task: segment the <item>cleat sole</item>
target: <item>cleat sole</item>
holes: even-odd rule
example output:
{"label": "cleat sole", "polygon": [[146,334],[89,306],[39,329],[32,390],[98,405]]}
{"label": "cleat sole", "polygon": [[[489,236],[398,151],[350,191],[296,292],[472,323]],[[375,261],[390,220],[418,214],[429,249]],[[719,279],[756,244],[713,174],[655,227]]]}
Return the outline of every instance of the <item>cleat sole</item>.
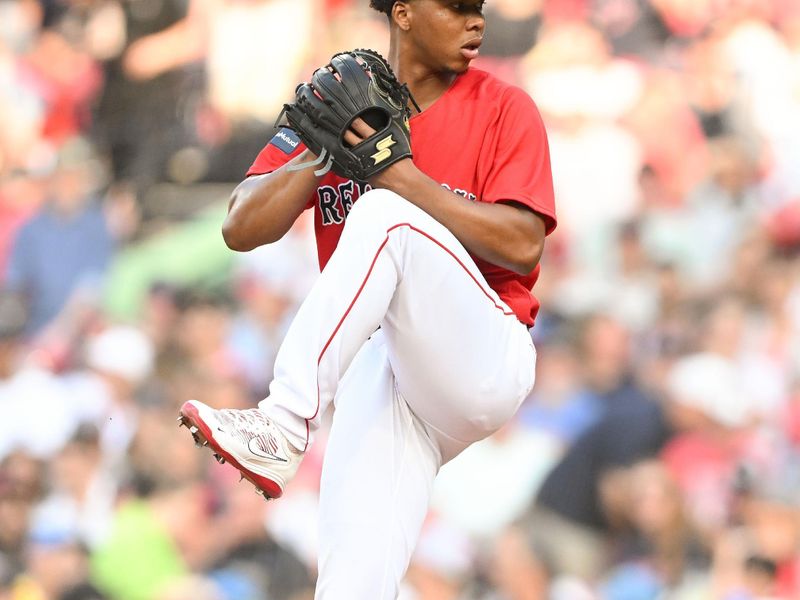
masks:
{"label": "cleat sole", "polygon": [[207,447],[212,449],[215,459],[221,464],[229,463],[240,472],[240,481],[244,479],[253,485],[257,493],[267,501],[281,497],[283,492],[276,483],[264,477],[252,474],[239,464],[237,460],[218,445],[207,425],[200,418],[196,408],[191,404],[187,402],[181,408],[181,413],[178,419],[181,426],[186,426],[189,430],[198,447]]}

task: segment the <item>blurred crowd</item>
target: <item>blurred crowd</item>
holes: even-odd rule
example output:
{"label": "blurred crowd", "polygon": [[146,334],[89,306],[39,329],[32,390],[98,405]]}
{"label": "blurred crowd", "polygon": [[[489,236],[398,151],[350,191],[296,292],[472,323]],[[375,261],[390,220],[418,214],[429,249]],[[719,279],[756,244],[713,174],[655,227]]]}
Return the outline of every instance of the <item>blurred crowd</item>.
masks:
{"label": "blurred crowd", "polygon": [[[526,89],[537,102],[548,128],[560,226],[548,240],[536,293],[543,305],[532,335],[539,353],[536,388],[512,423],[441,469],[433,504],[404,586],[401,600],[717,600],[800,599],[800,5],[794,0],[488,0],[486,38],[476,65]],[[360,0],[0,0],[0,600],[307,600],[313,597],[316,557],[315,511],[325,444],[325,427],[283,500],[268,504],[176,430],[177,407],[192,396],[216,407],[251,407],[266,394],[276,350],[317,269],[307,214],[281,243],[235,257],[225,268],[197,281],[154,277],[125,320],[107,306],[109,273],[150,239],[174,236],[201,206],[190,203],[181,218],[160,209],[164,183],[198,198],[214,183],[232,189],[274,130],[274,120],[298,83],[335,51],[359,46],[387,51],[386,20]],[[190,254],[205,241],[183,235],[179,245]],[[224,246],[216,227],[205,244]],[[153,260],[170,263],[166,251]]]}

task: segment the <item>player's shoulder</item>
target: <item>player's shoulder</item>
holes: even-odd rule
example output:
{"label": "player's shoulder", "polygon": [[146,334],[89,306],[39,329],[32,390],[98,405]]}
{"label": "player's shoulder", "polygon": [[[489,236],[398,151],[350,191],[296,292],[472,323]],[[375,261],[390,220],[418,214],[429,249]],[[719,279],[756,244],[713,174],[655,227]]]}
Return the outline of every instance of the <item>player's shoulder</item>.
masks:
{"label": "player's shoulder", "polygon": [[489,72],[478,68],[471,67],[461,76],[464,93],[472,96],[477,99],[501,105],[510,104],[529,107],[536,110],[535,103],[528,93],[520,87],[505,81]]}

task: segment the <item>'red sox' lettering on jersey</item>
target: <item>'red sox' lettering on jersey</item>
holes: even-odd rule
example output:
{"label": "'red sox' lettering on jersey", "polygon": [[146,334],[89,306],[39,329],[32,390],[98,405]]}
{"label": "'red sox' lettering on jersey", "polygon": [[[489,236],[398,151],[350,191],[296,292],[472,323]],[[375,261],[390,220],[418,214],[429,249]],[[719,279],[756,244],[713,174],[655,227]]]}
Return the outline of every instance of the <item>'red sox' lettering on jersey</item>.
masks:
{"label": "'red sox' lettering on jersey", "polygon": [[[362,195],[373,188],[369,184],[357,182],[352,180],[344,180],[337,185],[320,185],[316,191],[316,200],[317,214],[322,227],[341,225],[345,220],[355,201]],[[443,187],[471,201],[476,201],[477,197],[474,193],[458,188],[454,189],[446,183],[441,183]]]}

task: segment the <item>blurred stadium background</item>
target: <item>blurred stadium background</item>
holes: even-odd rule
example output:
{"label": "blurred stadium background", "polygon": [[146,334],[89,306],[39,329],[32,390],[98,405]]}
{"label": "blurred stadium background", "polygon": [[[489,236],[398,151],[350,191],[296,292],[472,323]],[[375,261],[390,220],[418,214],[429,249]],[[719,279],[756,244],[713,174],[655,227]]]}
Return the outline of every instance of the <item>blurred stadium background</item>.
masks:
{"label": "blurred stadium background", "polygon": [[[521,86],[536,100],[548,125],[560,223],[548,243],[537,293],[544,305],[533,333],[539,352],[538,381],[514,422],[442,470],[428,521],[410,568],[402,600],[746,600],[800,597],[800,4],[795,0],[488,0],[486,41],[477,65]],[[273,120],[297,84],[336,50],[361,46],[386,51],[386,23],[364,0],[0,0],[0,600],[301,600],[313,598],[316,539],[314,516],[325,440],[324,430],[284,499],[268,505],[174,429],[177,406],[192,396],[219,407],[251,407],[265,392],[283,331],[316,274],[311,227],[303,219],[282,243],[241,256],[225,249],[219,231],[229,193],[272,133]]]}

